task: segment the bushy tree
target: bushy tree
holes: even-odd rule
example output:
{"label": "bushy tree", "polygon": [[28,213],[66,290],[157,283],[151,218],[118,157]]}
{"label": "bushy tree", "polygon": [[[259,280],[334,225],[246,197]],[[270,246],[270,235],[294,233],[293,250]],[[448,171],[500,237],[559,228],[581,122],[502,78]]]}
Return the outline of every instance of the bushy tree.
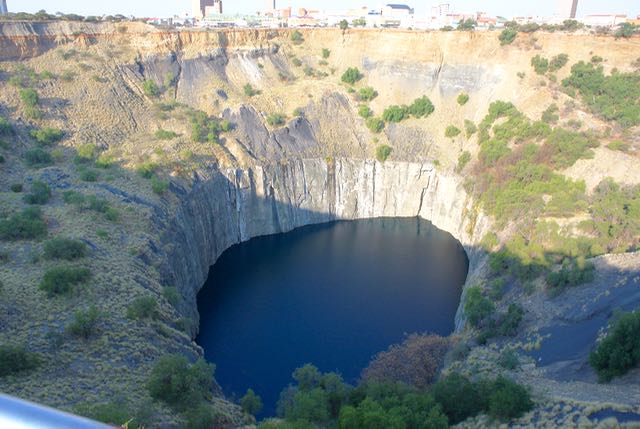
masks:
{"label": "bushy tree", "polygon": [[2,377],[32,370],[38,367],[42,360],[38,354],[27,351],[24,347],[6,344],[2,344],[0,347],[0,377]]}
{"label": "bushy tree", "polygon": [[23,239],[35,239],[43,237],[47,234],[47,227],[46,223],[42,217],[42,213],[39,207],[28,207],[21,212],[13,215],[7,219],[0,220],[0,239],[13,241]]}
{"label": "bushy tree", "polygon": [[72,335],[86,340],[90,338],[95,332],[101,317],[101,313],[95,306],[91,306],[88,310],[79,310],[75,312],[74,319],[67,327],[67,332]]}
{"label": "bushy tree", "polygon": [[371,87],[362,87],[358,92],[358,98],[363,101],[370,101],[374,99],[378,94],[376,90],[375,92],[375,89]]}
{"label": "bushy tree", "polygon": [[500,41],[502,46],[507,45],[508,45],[514,42],[517,36],[518,32],[516,29],[510,28],[506,28],[500,33],[499,38]]}
{"label": "bushy tree", "polygon": [[457,98],[457,103],[462,106],[466,104],[469,100],[470,98],[468,94],[466,93],[460,93]]}
{"label": "bushy tree", "polygon": [[130,305],[127,310],[127,317],[131,319],[154,319],[157,315],[157,303],[156,299],[150,296],[145,297],[140,297],[135,299]]}
{"label": "bushy tree", "polygon": [[426,117],[435,112],[435,108],[431,100],[427,96],[421,96],[423,97],[416,98],[408,108],[407,112],[417,118]]}
{"label": "bushy tree", "polygon": [[385,122],[400,122],[409,116],[408,106],[393,105],[388,107],[383,111],[382,118]]}
{"label": "bushy tree", "polygon": [[430,385],[435,379],[444,361],[444,357],[448,350],[450,344],[448,339],[436,335],[410,334],[401,344],[393,345],[386,351],[377,354],[362,372],[362,379],[366,381],[389,382],[401,382],[419,388],[424,388]]}
{"label": "bushy tree", "polygon": [[30,135],[35,139],[38,144],[45,146],[49,146],[61,141],[64,136],[64,132],[59,129],[48,127],[40,129],[31,131]]}
{"label": "bushy tree", "polygon": [[345,71],[341,77],[342,82],[347,83],[352,85],[363,78],[363,76],[357,67],[350,67]]}
{"label": "bushy tree", "polygon": [[85,257],[87,253],[87,247],[85,243],[78,240],[60,237],[56,237],[44,243],[44,256],[48,259],[56,259],[73,260]]}
{"label": "bushy tree", "polygon": [[248,389],[245,395],[241,398],[240,403],[241,407],[245,413],[249,414],[254,415],[258,414],[263,408],[263,404],[260,396],[256,395],[252,389]]}
{"label": "bushy tree", "polygon": [[37,205],[41,205],[46,204],[49,200],[51,196],[51,190],[47,184],[43,182],[39,181],[34,181],[31,186],[31,190],[29,194],[24,195],[24,201],[29,204]]}
{"label": "bushy tree", "polygon": [[445,136],[449,138],[454,138],[459,135],[461,134],[461,130],[455,126],[454,125],[450,125],[446,128],[445,132]]}
{"label": "bushy tree", "polygon": [[176,354],[168,354],[159,359],[152,370],[147,386],[150,394],[153,398],[163,401],[177,410],[184,410],[200,403],[211,396],[211,390],[213,386],[213,374],[216,366],[206,363],[201,357],[193,364],[189,363],[186,357]]}
{"label": "bushy tree", "polygon": [[468,289],[464,306],[464,310],[468,320],[472,325],[477,327],[481,325],[483,321],[495,312],[495,307],[492,302],[482,295],[482,291],[479,286],[475,286]]}
{"label": "bushy tree", "polygon": [[549,63],[548,59],[545,58],[540,56],[541,55],[536,55],[536,56],[532,58],[531,63],[536,73],[540,75],[544,75],[549,69]]}
{"label": "bushy tree", "polygon": [[146,95],[150,97],[156,97],[160,95],[160,89],[154,80],[145,80],[143,83],[143,90]]}
{"label": "bushy tree", "polygon": [[392,152],[392,148],[387,145],[379,145],[376,149],[376,157],[379,162],[385,162],[391,153]]}
{"label": "bushy tree", "polygon": [[365,122],[366,125],[369,130],[374,133],[380,133],[384,128],[384,121],[379,118],[375,117],[368,117]]}
{"label": "bushy tree", "polygon": [[631,313],[625,313],[619,316],[611,326],[607,335],[597,346],[597,348],[589,355],[589,361],[592,367],[596,370],[601,381],[610,381],[612,378],[623,375],[640,363],[640,312],[636,311]]}
{"label": "bushy tree", "polygon": [[50,296],[61,295],[69,293],[76,285],[86,282],[91,276],[91,270],[84,268],[65,266],[59,266],[47,269],[45,273],[42,281],[39,285],[39,288],[44,291]]}
{"label": "bushy tree", "polygon": [[53,164],[53,159],[50,153],[42,149],[38,148],[34,148],[26,151],[24,157],[25,155],[25,161],[28,166],[36,168],[40,168],[48,166]]}

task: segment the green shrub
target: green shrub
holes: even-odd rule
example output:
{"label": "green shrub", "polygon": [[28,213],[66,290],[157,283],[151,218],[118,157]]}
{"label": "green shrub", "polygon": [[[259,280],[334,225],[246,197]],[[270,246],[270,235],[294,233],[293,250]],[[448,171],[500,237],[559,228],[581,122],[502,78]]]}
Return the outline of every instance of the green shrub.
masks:
{"label": "green shrub", "polygon": [[163,288],[163,295],[168,302],[173,306],[176,307],[178,304],[180,300],[180,294],[177,288],[172,286],[167,286]]}
{"label": "green shrub", "polygon": [[13,129],[11,123],[5,118],[1,116],[0,117],[0,136],[7,136],[12,134],[13,133]]}
{"label": "green shrub", "polygon": [[77,148],[75,157],[74,158],[74,164],[86,164],[91,162],[95,159],[98,152],[98,148],[93,144],[83,144]]}
{"label": "green shrub", "polygon": [[568,63],[569,57],[568,55],[563,53],[553,57],[552,58],[549,63],[549,72],[553,72],[557,71],[561,69]]}
{"label": "green shrub", "polygon": [[158,129],[155,134],[155,137],[160,140],[170,140],[175,138],[178,137],[178,134],[172,131],[164,130],[162,129]]}
{"label": "green shrub", "polygon": [[65,328],[70,335],[87,340],[94,334],[102,316],[100,311],[95,306],[91,306],[88,310],[79,310],[74,313],[74,320]]}
{"label": "green shrub", "polygon": [[161,94],[160,93],[160,89],[154,80],[145,80],[143,83],[143,92],[149,97],[156,97]]}
{"label": "green shrub", "polygon": [[160,358],[153,368],[147,386],[150,394],[153,398],[163,401],[177,410],[184,410],[207,399],[211,396],[211,390],[213,386],[213,375],[215,367],[213,364],[207,364],[201,357],[193,364],[189,364],[188,360],[183,355],[171,354]]}
{"label": "green shrub", "polygon": [[413,102],[408,108],[408,112],[416,118],[427,117],[435,111],[435,108],[430,99],[426,96],[421,96],[423,97],[416,98]]}
{"label": "green shrub", "polygon": [[365,105],[360,105],[358,109],[358,113],[361,117],[366,119],[372,116],[373,114],[373,112],[369,106]]}
{"label": "green shrub", "polygon": [[36,168],[40,168],[48,166],[53,164],[53,159],[50,153],[43,150],[39,148],[35,148],[29,150],[25,152],[25,160],[26,164],[30,167]]}
{"label": "green shrub", "polygon": [[38,93],[34,89],[30,88],[24,88],[26,89],[21,89],[19,94],[22,101],[26,107],[34,107],[38,105],[39,99]]}
{"label": "green shrub", "polygon": [[460,173],[471,160],[471,155],[469,151],[463,151],[458,158],[458,161],[456,170]]}
{"label": "green shrub", "polygon": [[[295,57],[291,59],[292,64],[296,67],[298,67],[302,66],[302,62],[299,58]],[[249,93],[248,95],[246,90],[245,89],[245,94],[250,96]]]}
{"label": "green shrub", "polygon": [[252,389],[248,389],[245,395],[241,398],[240,403],[241,407],[245,413],[252,415],[256,415],[262,410],[263,404],[260,396],[256,395]]}
{"label": "green shrub", "polygon": [[29,204],[38,205],[42,205],[47,203],[51,197],[51,190],[49,186],[45,183],[40,181],[34,181],[31,185],[31,193],[24,195],[24,201]]}
{"label": "green shrub", "polygon": [[621,315],[612,323],[606,336],[597,346],[595,350],[590,354],[589,359],[590,364],[597,372],[598,376],[601,381],[610,381],[612,378],[626,374],[629,370],[637,366],[640,361],[640,312],[636,311],[631,313],[625,313]]}
{"label": "green shrub", "polygon": [[595,267],[590,263],[579,260],[574,260],[567,264],[563,265],[560,270],[551,272],[547,275],[546,280],[550,288],[555,289],[563,290],[568,287],[576,286],[582,284],[592,281],[594,277]]}
{"label": "green shrub", "polygon": [[459,31],[473,31],[477,25],[477,23],[474,19],[470,18],[467,18],[459,22],[457,29]]}
{"label": "green shrub", "polygon": [[91,277],[91,273],[89,269],[76,267],[64,266],[59,266],[57,267],[49,268],[45,273],[42,281],[39,285],[40,289],[46,292],[48,296],[63,295],[68,293],[77,285],[85,282]]}
{"label": "green shrub", "polygon": [[465,315],[472,326],[478,327],[482,325],[483,321],[493,314],[495,310],[493,303],[483,296],[480,287],[475,286],[468,289],[464,306]]}
{"label": "green shrub", "polygon": [[291,34],[291,41],[295,44],[301,44],[304,40],[303,36],[301,32],[297,30],[294,30]]}
{"label": "green shrub", "polygon": [[466,137],[469,138],[476,133],[478,129],[474,122],[467,119],[465,119],[464,124]]}
{"label": "green shrub", "polygon": [[362,87],[358,92],[358,98],[362,101],[370,101],[374,99],[378,94],[376,90],[375,92],[375,89],[371,87]]}
{"label": "green shrub", "polygon": [[33,370],[40,366],[41,360],[38,354],[26,351],[25,347],[5,344],[1,344],[0,347],[0,377],[3,377]]}
{"label": "green shrub", "polygon": [[392,152],[392,148],[387,145],[379,145],[376,149],[376,159],[380,162],[385,162],[391,153]]}
{"label": "green shrub", "polygon": [[23,184],[21,183],[13,183],[10,188],[12,192],[17,193],[21,193],[23,190]]}
{"label": "green shrub", "polygon": [[559,110],[558,106],[554,103],[552,103],[542,114],[541,120],[546,123],[550,124],[554,124],[558,122],[559,120],[559,116],[558,114]]}
{"label": "green shrub", "polygon": [[548,59],[545,58],[540,56],[541,55],[537,55],[531,59],[531,64],[537,74],[542,75],[546,74],[549,69],[549,63]]}
{"label": "green shrub", "polygon": [[131,319],[155,319],[157,316],[157,302],[155,298],[148,296],[144,297],[136,298],[127,309],[127,317]]}
{"label": "green shrub", "polygon": [[383,111],[382,118],[385,122],[400,122],[409,116],[408,107],[404,106],[393,105],[388,107]]}
{"label": "green shrub", "polygon": [[352,85],[363,78],[363,76],[360,72],[358,68],[352,67],[346,70],[341,77],[341,81]]}
{"label": "green shrub", "polygon": [[454,425],[480,413],[487,408],[487,399],[481,395],[477,386],[464,376],[456,373],[452,373],[438,381],[433,387],[432,392],[436,401],[441,405],[443,412],[447,415],[450,424]]}
{"label": "green shrub", "polygon": [[154,176],[151,179],[152,192],[153,191],[156,195],[161,195],[165,194],[169,187],[169,181],[160,179]]}
{"label": "green shrub", "polygon": [[63,131],[54,128],[46,127],[41,129],[31,131],[30,134],[36,141],[39,144],[45,146],[49,146],[61,141],[64,135]]}
{"label": "green shrub", "polygon": [[331,51],[330,50],[326,48],[322,48],[321,54],[323,59],[328,59],[330,55]]}
{"label": "green shrub", "polygon": [[127,403],[123,401],[113,401],[111,402],[98,404],[90,403],[85,403],[76,407],[75,412],[80,415],[87,417],[94,420],[119,427],[123,427],[126,425],[127,429],[132,429],[141,428],[141,426],[137,419],[135,419],[133,413]]}
{"label": "green shrub", "polygon": [[619,151],[626,153],[630,150],[630,145],[620,140],[615,140],[611,142],[607,145],[607,146],[610,150]]}
{"label": "green shrub", "polygon": [[88,252],[87,246],[83,241],[59,237],[52,238],[54,239],[49,240],[44,243],[44,256],[48,259],[56,259],[73,260],[85,257]]}
{"label": "green shrub", "polygon": [[43,219],[41,210],[37,207],[29,207],[7,219],[0,220],[0,239],[13,241],[23,239],[35,239],[43,237],[47,234],[47,225]]}
{"label": "green shrub", "polygon": [[299,107],[294,109],[293,114],[294,117],[303,117],[304,115],[304,109]]}
{"label": "green shrub", "polygon": [[466,93],[460,93],[457,98],[457,102],[460,106],[464,106],[469,100],[469,95]]}
{"label": "green shrub", "polygon": [[640,124],[640,73],[613,73],[609,76],[605,76],[602,65],[595,66],[594,64],[580,61],[572,66],[570,76],[562,82],[564,89],[572,91],[578,91],[583,102],[595,113],[600,115],[608,121],[614,121],[626,128]]}
{"label": "green shrub", "polygon": [[453,125],[448,125],[445,131],[445,137],[451,138],[455,138],[457,136],[461,134],[461,130],[455,126]]}
{"label": "green shrub", "polygon": [[87,182],[95,182],[98,180],[99,174],[96,170],[90,169],[82,169],[79,174],[80,181],[81,180]]}
{"label": "green shrub", "polygon": [[208,429],[220,427],[224,427],[224,425],[218,425],[216,419],[218,417],[212,406],[207,403],[201,403],[193,406],[185,412],[186,424],[186,429]]}
{"label": "green shrub", "polygon": [[517,36],[518,32],[518,31],[512,28],[506,28],[500,33],[499,38],[500,41],[502,46],[507,45],[508,45],[514,42]]}
{"label": "green shrub", "polygon": [[502,316],[499,320],[496,327],[496,334],[499,336],[513,336],[517,334],[517,330],[523,318],[524,314],[524,309],[519,305],[513,303],[509,305],[507,313]]}
{"label": "green shrub", "polygon": [[115,160],[113,156],[114,155],[103,153],[101,154],[100,154],[95,162],[95,166],[98,168],[106,169],[110,167],[114,164]]}
{"label": "green shrub", "polygon": [[509,370],[513,370],[517,368],[519,364],[519,360],[518,353],[514,350],[510,348],[506,348],[508,349],[503,350],[499,357],[497,362],[499,366],[505,369]]}
{"label": "green shrub", "polygon": [[284,125],[286,119],[284,115],[279,113],[273,113],[268,115],[266,119],[268,124],[271,126],[279,126]]}
{"label": "green shrub", "polygon": [[495,418],[503,421],[507,421],[521,416],[533,408],[533,403],[531,400],[529,392],[522,386],[510,380],[503,377],[498,377],[492,384],[490,393],[488,410],[490,415]]}
{"label": "green shrub", "polygon": [[140,176],[144,178],[149,179],[153,176],[158,168],[157,164],[151,161],[147,161],[137,166],[136,171]]}
{"label": "green shrub", "polygon": [[375,117],[370,117],[366,119],[365,123],[367,127],[371,132],[376,133],[376,134],[381,132],[384,128],[384,121],[379,118]]}

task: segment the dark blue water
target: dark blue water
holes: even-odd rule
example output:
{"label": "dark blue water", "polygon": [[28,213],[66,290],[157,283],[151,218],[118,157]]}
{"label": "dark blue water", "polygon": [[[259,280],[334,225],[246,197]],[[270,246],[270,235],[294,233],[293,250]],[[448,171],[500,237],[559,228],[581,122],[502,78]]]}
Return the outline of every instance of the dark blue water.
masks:
{"label": "dark blue water", "polygon": [[322,371],[337,371],[349,382],[353,383],[374,354],[403,339],[405,333],[426,332],[449,335],[454,327],[454,318],[469,263],[461,245],[450,235],[439,230],[426,221],[413,218],[394,218],[330,223],[300,228],[289,233],[256,238],[228,249],[210,270],[208,279],[198,297],[198,306],[201,317],[200,334],[196,341],[204,348],[206,360],[216,364],[216,378],[228,397],[241,397],[250,386],[262,397],[265,407],[262,415],[273,415],[280,391],[290,383],[293,369],[312,362]]}

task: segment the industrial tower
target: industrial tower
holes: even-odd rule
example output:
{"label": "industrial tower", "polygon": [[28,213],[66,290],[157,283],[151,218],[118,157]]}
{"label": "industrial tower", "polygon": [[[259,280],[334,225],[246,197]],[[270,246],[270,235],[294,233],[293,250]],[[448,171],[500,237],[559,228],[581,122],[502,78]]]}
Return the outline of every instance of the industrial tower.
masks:
{"label": "industrial tower", "polygon": [[578,5],[578,0],[558,0],[558,16],[562,18],[571,19],[575,19]]}
{"label": "industrial tower", "polygon": [[7,7],[6,0],[0,0],[0,14],[4,14],[8,13],[8,9]]}

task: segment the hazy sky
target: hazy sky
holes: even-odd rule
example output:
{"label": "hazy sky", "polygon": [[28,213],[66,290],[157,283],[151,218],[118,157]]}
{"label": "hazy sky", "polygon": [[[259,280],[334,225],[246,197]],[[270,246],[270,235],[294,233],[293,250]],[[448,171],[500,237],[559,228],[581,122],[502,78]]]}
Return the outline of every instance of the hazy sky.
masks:
{"label": "hazy sky", "polygon": [[[57,12],[78,13],[83,15],[122,14],[144,17],[182,14],[190,10],[191,0],[79,0],[7,0],[9,12],[21,11],[32,12],[44,9],[51,13]],[[432,4],[450,2],[455,12],[465,12],[484,11],[494,15],[509,17],[519,15],[550,15],[554,13],[557,0],[450,0],[434,1],[428,0],[412,1],[392,0],[397,3],[405,3],[415,8],[417,14],[426,13]],[[624,13],[634,17],[640,14],[640,0],[579,0],[578,15],[598,13]],[[338,10],[363,6],[375,7],[384,3],[379,0],[277,0],[277,7],[292,6],[296,11],[298,7],[332,9]],[[225,13],[252,12],[263,9],[264,0],[223,0]]]}

